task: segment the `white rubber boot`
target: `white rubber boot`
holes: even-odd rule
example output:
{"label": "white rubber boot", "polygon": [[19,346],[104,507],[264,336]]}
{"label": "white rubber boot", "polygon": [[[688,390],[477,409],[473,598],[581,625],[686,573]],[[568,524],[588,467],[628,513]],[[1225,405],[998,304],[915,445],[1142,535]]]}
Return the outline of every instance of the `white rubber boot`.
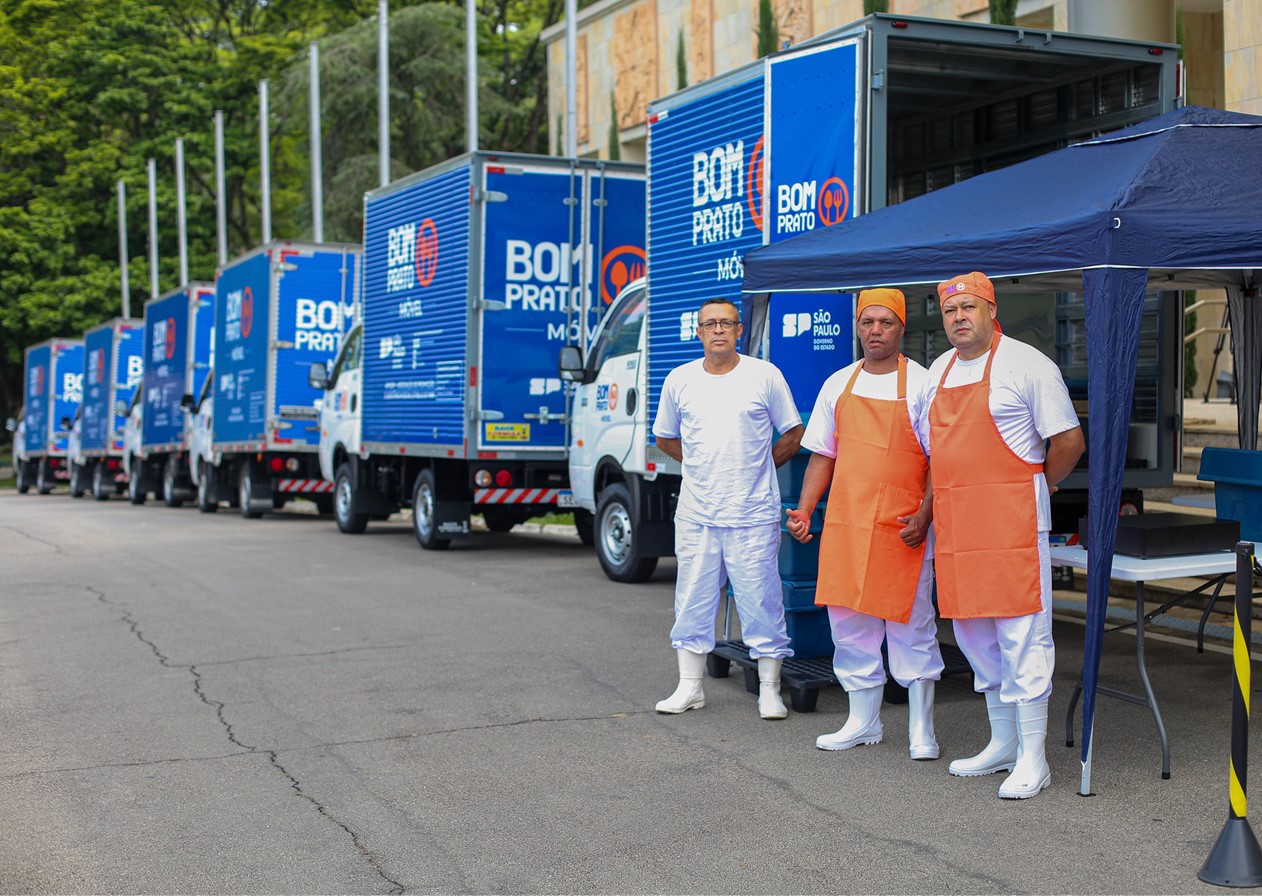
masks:
{"label": "white rubber boot", "polygon": [[969,758],[954,760],[949,767],[949,774],[959,776],[981,776],[1014,769],[1018,757],[1019,743],[1016,726],[1016,705],[1001,703],[998,691],[985,692],[991,731],[990,741],[980,753]]}
{"label": "white rubber boot", "polygon": [[999,788],[998,795],[1005,799],[1029,799],[1050,785],[1051,777],[1045,753],[1048,702],[1016,706],[1016,726],[1020,742],[1019,755],[1013,771]]}
{"label": "white rubber boot", "polygon": [[883,737],[883,727],[879,717],[884,688],[882,684],[871,688],[855,690],[848,693],[849,707],[849,714],[845,725],[835,733],[820,736],[816,742],[817,749],[832,751],[844,750],[860,745],[872,745],[880,743]]}
{"label": "white rubber boot", "polygon": [[933,719],[935,686],[935,680],[918,680],[911,683],[908,689],[909,699],[909,755],[912,760],[935,760],[939,758],[940,751],[935,732]]}
{"label": "white rubber boot", "polygon": [[706,669],[707,654],[699,654],[683,649],[676,649],[679,672],[679,684],[670,697],[657,703],[655,708],[658,713],[671,714],[679,714],[691,709],[699,709],[705,707],[705,699],[702,687],[702,679]]}
{"label": "white rubber boot", "polygon": [[788,713],[780,694],[780,676],[783,659],[762,657],[757,659],[760,687],[758,705],[761,719],[777,720],[786,718]]}

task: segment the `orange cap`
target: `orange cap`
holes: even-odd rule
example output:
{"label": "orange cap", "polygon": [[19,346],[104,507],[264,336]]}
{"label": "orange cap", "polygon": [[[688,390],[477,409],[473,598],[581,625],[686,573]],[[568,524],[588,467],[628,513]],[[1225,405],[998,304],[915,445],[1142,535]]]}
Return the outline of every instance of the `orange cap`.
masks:
{"label": "orange cap", "polygon": [[866,307],[873,305],[885,307],[893,311],[904,324],[906,323],[906,306],[904,294],[900,290],[889,288],[862,290],[858,296],[858,307],[856,320]]}
{"label": "orange cap", "polygon": [[963,294],[968,294],[985,300],[996,305],[993,283],[981,272],[971,272],[940,283],[938,287],[938,293],[942,304],[948,299]]}

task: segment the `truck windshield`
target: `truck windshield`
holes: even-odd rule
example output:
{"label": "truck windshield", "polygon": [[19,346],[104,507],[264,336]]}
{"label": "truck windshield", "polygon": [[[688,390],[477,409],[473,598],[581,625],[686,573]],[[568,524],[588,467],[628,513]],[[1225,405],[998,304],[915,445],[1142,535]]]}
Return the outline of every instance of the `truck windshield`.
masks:
{"label": "truck windshield", "polygon": [[330,382],[335,382],[343,371],[358,369],[361,363],[362,341],[362,328],[357,327],[347,336],[347,340],[337,358],[330,376]]}
{"label": "truck windshield", "polygon": [[640,335],[645,318],[646,306],[646,291],[639,290],[625,296],[619,304],[614,307],[604,333],[593,353],[591,361],[593,371],[598,371],[607,359],[638,351]]}

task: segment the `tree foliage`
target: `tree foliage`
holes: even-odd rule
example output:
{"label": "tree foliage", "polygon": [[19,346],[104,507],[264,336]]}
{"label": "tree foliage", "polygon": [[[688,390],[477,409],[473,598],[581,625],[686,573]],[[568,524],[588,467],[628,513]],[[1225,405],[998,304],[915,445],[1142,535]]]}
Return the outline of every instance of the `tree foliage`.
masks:
{"label": "tree foliage", "polygon": [[771,0],[759,0],[758,15],[758,26],[756,32],[756,56],[761,58],[779,50],[779,28]]}
{"label": "tree foliage", "polygon": [[992,24],[1007,25],[1011,26],[1016,24],[1016,13],[1018,0],[989,0],[990,20]]}
{"label": "tree foliage", "polygon": [[[55,336],[78,336],[88,327],[121,313],[116,181],[125,182],[131,314],[138,318],[149,293],[147,159],[156,159],[160,291],[179,285],[174,157],[175,138],[184,138],[190,277],[212,280],[217,259],[213,115],[224,111],[228,256],[256,247],[261,239],[258,81],[271,82],[270,150],[272,230],[276,239],[311,236],[310,182],[306,53],[311,41],[320,42],[326,239],[357,242],[362,238],[362,193],[377,183],[376,0],[0,0],[0,413],[17,412],[24,346]],[[398,177],[465,151],[464,7],[453,3],[393,1],[390,13],[391,172]],[[483,146],[500,150],[545,151],[546,141],[545,56],[539,33],[561,16],[564,0],[482,0],[479,7],[480,133]]]}

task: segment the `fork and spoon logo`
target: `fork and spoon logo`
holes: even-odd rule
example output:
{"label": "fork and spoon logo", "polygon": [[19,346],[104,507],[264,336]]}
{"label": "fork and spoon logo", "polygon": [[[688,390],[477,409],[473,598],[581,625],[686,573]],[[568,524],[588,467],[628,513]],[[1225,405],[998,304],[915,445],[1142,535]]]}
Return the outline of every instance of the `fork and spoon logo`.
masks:
{"label": "fork and spoon logo", "polygon": [[606,305],[610,305],[624,287],[645,275],[645,253],[643,249],[632,245],[624,245],[616,248],[605,254],[601,267],[601,296]]}

